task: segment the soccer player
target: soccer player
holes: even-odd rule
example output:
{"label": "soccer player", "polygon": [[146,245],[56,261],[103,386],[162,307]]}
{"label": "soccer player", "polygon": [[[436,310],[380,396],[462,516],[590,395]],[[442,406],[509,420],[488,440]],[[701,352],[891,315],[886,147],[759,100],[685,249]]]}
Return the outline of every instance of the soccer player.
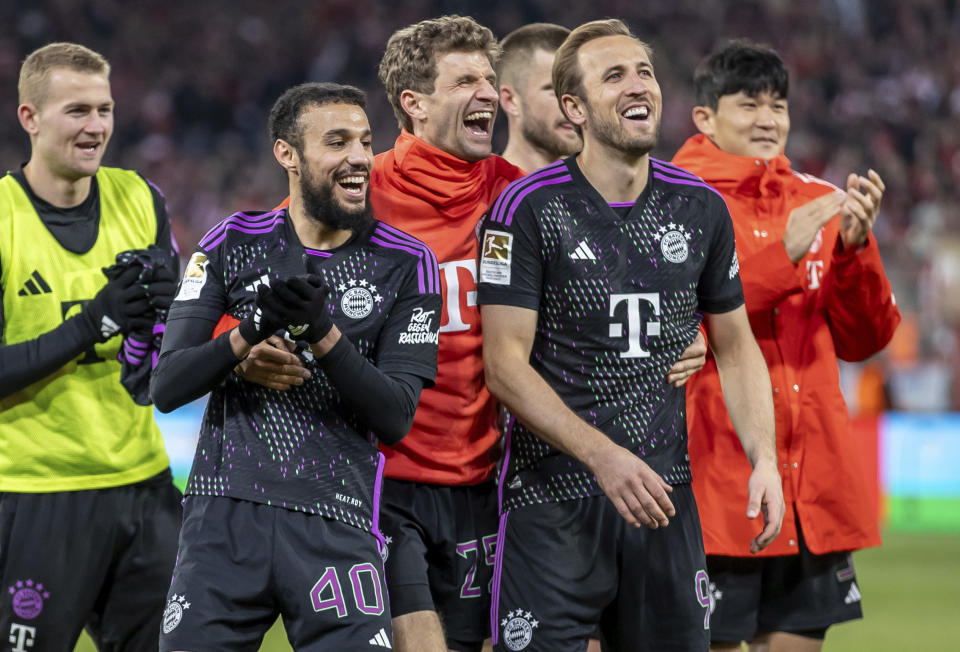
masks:
{"label": "soccer player", "polygon": [[619,650],[707,650],[709,603],[701,533],[687,465],[684,390],[664,381],[669,365],[696,336],[701,312],[707,323],[712,347],[724,379],[724,393],[744,449],[755,469],[749,480],[748,517],[764,516],[764,528],[752,545],[761,550],[777,535],[784,505],[776,465],[769,379],[744,311],[730,219],[721,197],[691,174],[648,156],[656,142],[662,105],[648,46],[636,39],[620,20],[602,20],[577,27],[558,50],[553,70],[554,89],[568,118],[582,132],[582,152],[511,184],[486,216],[481,233],[478,296],[485,328],[484,359],[487,384],[517,418],[506,441],[492,611],[496,650],[582,650],[598,624],[607,645]]}
{"label": "soccer player", "polygon": [[[290,207],[265,213],[236,213],[207,232],[193,254],[172,307],[152,390],[158,408],[168,411],[211,390],[187,487],[178,559],[163,616],[161,650],[254,649],[280,613],[291,643],[297,650],[391,648],[390,612],[383,580],[379,513],[383,460],[374,443],[395,444],[408,431],[421,388],[434,382],[440,307],[439,273],[433,253],[417,239],[372,218],[368,195],[373,154],[363,92],[347,85],[308,83],[289,89],[275,102],[268,121],[275,157],[289,178]],[[250,383],[231,371],[255,344],[277,333],[292,343],[312,376],[302,384],[284,393]],[[211,333],[225,311],[239,324],[211,341]]]}
{"label": "soccer player", "polygon": [[687,397],[693,486],[701,510],[712,597],[711,633],[714,649],[738,650],[743,639],[755,650],[819,651],[828,626],[861,616],[860,596],[849,551],[880,544],[875,507],[869,495],[875,472],[867,468],[852,434],[838,379],[837,359],[860,361],[879,351],[890,339],[900,319],[871,231],[877,216],[885,184],[875,172],[848,175],[845,194],[822,180],[793,171],[783,151],[789,134],[788,73],[781,58],[770,48],[746,42],[731,42],[705,58],[696,70],[693,120],[700,134],[688,139],[672,161],[696,174],[722,194],[732,214],[748,316],[771,376],[776,419],[777,455],[787,506],[782,535],[757,558],[748,558],[748,544],[756,529],[736,509],[748,471],[719,395],[720,381],[714,360],[692,381]]}
{"label": "soccer player", "polygon": [[[85,626],[100,649],[143,650],[153,646],[174,559],[180,518],[180,493],[173,485],[163,441],[149,406],[137,405],[121,383],[121,340],[135,331],[153,330],[157,309],[170,306],[178,269],[164,200],[159,191],[136,172],[100,166],[113,130],[114,103],[109,79],[110,65],[100,54],[74,43],[52,43],[31,53],[20,68],[18,119],[30,138],[31,154],[25,166],[0,178],[0,560],[2,597],[0,635],[17,651],[71,650]],[[102,269],[114,265],[118,253],[152,246],[162,246],[167,279],[142,285],[139,270],[131,268],[110,282]]]}
{"label": "soccer player", "polygon": [[497,67],[500,84],[500,105],[507,118],[509,135],[503,157],[525,171],[533,171],[579,151],[582,145],[580,135],[562,112],[553,89],[551,75],[555,52],[570,32],[562,26],[546,23],[532,23],[514,30],[501,41],[502,55]]}
{"label": "soccer player", "polygon": [[[443,302],[437,384],[422,393],[409,435],[399,445],[384,450],[386,457],[382,527],[391,544],[386,566],[397,651],[425,652],[478,650],[489,635],[490,584],[497,523],[497,500],[492,478],[501,447],[496,402],[484,385],[479,311],[476,305],[477,224],[483,213],[508,183],[522,176],[522,171],[491,152],[491,133],[498,102],[493,68],[500,50],[490,30],[465,17],[446,16],[410,25],[391,36],[379,70],[402,131],[393,149],[376,157],[371,183],[371,199],[379,218],[426,241],[440,261]],[[308,375],[284,348],[257,345],[242,370],[246,379],[279,389],[294,387]],[[693,346],[671,370],[671,381],[681,383],[705,362]]]}

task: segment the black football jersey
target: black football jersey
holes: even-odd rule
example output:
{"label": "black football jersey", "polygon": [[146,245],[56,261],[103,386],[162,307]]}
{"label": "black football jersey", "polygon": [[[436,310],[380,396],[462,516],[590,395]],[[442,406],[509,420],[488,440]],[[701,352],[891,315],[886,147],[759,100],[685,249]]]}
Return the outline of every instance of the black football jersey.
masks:
{"label": "black football jersey", "polygon": [[[651,159],[648,185],[634,204],[608,204],[584,177],[574,157],[542,169],[511,184],[494,203],[481,225],[478,303],[516,306],[539,311],[530,363],[576,414],[640,457],[672,484],[689,482],[684,388],[674,388],[665,380],[669,369],[696,336],[702,312],[725,313],[744,304],[731,220],[723,198],[697,177],[670,164]],[[504,508],[601,494],[595,479],[583,464],[542,441],[517,421],[509,429],[502,477]]]}
{"label": "black football jersey", "polygon": [[[302,247],[286,209],[265,213],[238,213],[219,223],[202,238],[190,260],[169,318],[202,317],[217,321],[224,313],[242,321],[252,311],[258,285],[311,272],[320,275],[329,289],[328,308],[337,327],[363,355],[385,373],[400,372],[421,376],[429,386],[435,377],[441,301],[438,266],[428,246],[401,231],[377,221],[336,250],[320,251]],[[212,391],[204,416],[193,466],[186,488],[186,494],[225,496],[321,515],[370,531],[376,527],[383,458],[359,416],[342,403],[339,395],[303,342],[296,349],[313,375],[301,385],[281,392],[248,382],[234,372]]]}

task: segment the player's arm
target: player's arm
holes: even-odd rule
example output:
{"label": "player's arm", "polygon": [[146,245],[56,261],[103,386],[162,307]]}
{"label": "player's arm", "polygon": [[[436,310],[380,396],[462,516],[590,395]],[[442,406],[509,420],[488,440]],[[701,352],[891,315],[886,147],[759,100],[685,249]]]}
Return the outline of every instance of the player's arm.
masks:
{"label": "player's arm", "polygon": [[[420,393],[426,380],[431,382],[435,374],[435,345],[432,372],[419,372],[419,367],[382,369],[364,357],[333,322],[327,303],[328,290],[319,277],[311,275],[276,282],[258,293],[258,305],[264,318],[309,342],[315,359],[331,383],[337,388],[344,403],[358,414],[384,444],[394,445],[409,432]],[[392,333],[397,323],[409,323],[410,315],[402,295],[383,330]],[[439,307],[439,294],[429,296],[435,312]],[[248,343],[252,341],[240,325],[237,330]],[[439,276],[434,264],[434,272],[439,284]],[[438,319],[433,332],[440,326]]]}
{"label": "player's arm", "polygon": [[487,385],[493,395],[503,402],[518,419],[540,438],[584,463],[595,475],[600,486],[626,521],[636,527],[643,525],[654,528],[667,525],[675,510],[668,496],[672,489],[661,477],[633,453],[611,441],[608,437],[576,415],[534,369],[529,362],[537,324],[537,311],[520,307],[501,305],[481,305],[481,314],[484,330],[483,349],[484,371]]}
{"label": "player's arm", "polygon": [[[227,296],[221,273],[218,268],[219,252],[197,249],[182,280],[180,291],[170,307],[158,362],[151,376],[150,393],[154,403],[161,412],[168,412],[205,394],[218,385],[250,348],[235,328],[211,340],[211,336],[227,305]],[[253,324],[255,312],[242,323]],[[272,334],[264,331],[261,340]],[[263,329],[269,328],[269,324],[263,323]]]}
{"label": "player's arm", "polygon": [[767,367],[750,328],[745,308],[741,306],[731,311],[718,314],[705,313],[705,317],[711,335],[710,340],[717,366],[727,410],[742,445],[754,470],[749,479],[747,517],[753,519],[762,513],[764,520],[763,531],[751,541],[750,552],[755,553],[769,545],[779,533],[785,509],[781,481],[777,467],[774,416],[771,385]]}
{"label": "player's arm", "polygon": [[841,227],[833,253],[831,265],[822,282],[820,298],[827,312],[831,333],[838,356],[847,361],[863,360],[880,350],[888,343],[901,319],[893,297],[890,283],[884,271],[876,241],[870,233],[876,220],[885,186],[877,173],[870,169],[867,177],[849,174],[847,185],[847,198],[841,211]]}
{"label": "player's arm", "polygon": [[[79,314],[66,320],[60,325],[32,339],[10,345],[0,345],[0,399],[8,396],[50,375],[83,353],[96,343],[105,341],[118,332],[110,324],[118,325],[121,332],[129,332],[137,318],[151,309],[144,290],[135,284],[137,269],[120,277],[107,283],[92,300],[86,303]],[[3,308],[0,302],[0,334],[4,326]]]}
{"label": "player's arm", "polygon": [[761,319],[788,296],[802,291],[803,271],[798,264],[809,249],[820,229],[837,216],[844,198],[843,193],[837,192],[822,196],[792,210],[788,217],[784,236],[781,241],[773,242],[750,255],[740,260],[740,274],[748,313],[752,316],[757,314]]}

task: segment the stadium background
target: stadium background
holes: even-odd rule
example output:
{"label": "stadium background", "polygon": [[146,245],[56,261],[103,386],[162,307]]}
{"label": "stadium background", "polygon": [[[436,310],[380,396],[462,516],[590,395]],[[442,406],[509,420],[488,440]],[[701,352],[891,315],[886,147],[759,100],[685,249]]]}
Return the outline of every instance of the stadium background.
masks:
{"label": "stadium background", "polygon": [[[16,122],[16,82],[20,61],[34,48],[56,39],[77,41],[104,53],[113,65],[112,84],[117,106],[116,129],[105,163],[141,170],[166,192],[176,237],[185,256],[208,228],[234,210],[271,208],[287,192],[265,136],[266,112],[286,87],[310,79],[352,83],[368,91],[376,152],[390,148],[398,128],[375,73],[387,37],[398,27],[444,13],[470,14],[502,36],[526,22],[548,21],[571,27],[596,17],[619,16],[655,47],[654,61],[664,97],[662,134],[655,155],[667,159],[693,131],[691,75],[696,62],[723,38],[745,36],[772,44],[783,55],[792,73],[790,100],[792,127],[787,153],[797,168],[841,185],[848,170],[878,169],[888,186],[875,232],[905,320],[887,351],[862,365],[842,365],[844,387],[865,453],[878,459],[878,506],[885,524],[885,546],[856,555],[867,618],[832,630],[826,650],[960,650],[955,588],[960,580],[960,287],[960,45],[960,3],[953,0],[778,0],[723,2],[716,0],[600,0],[563,7],[547,0],[498,2],[423,0],[384,3],[361,0],[306,1],[208,0],[201,2],[145,0],[5,0],[0,5],[0,88],[0,165],[13,170],[28,157],[28,141]],[[194,404],[160,419],[176,473],[181,482],[188,470],[202,405]],[[265,642],[263,650],[290,649],[277,628]],[[500,118],[495,151],[502,149],[506,127]],[[78,649],[93,650],[87,640]]]}

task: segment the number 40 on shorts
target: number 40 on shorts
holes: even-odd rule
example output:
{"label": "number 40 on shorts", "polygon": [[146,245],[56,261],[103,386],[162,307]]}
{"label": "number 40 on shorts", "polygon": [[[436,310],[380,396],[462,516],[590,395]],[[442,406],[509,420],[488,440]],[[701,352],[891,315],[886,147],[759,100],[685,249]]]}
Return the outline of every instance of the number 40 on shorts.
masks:
{"label": "number 40 on shorts", "polygon": [[[362,563],[353,566],[348,573],[353,603],[360,613],[372,616],[382,616],[385,607],[380,576],[375,566],[370,563]],[[310,592],[311,602],[315,613],[335,608],[338,619],[348,616],[347,603],[344,597],[345,592],[335,566],[327,567]]]}

